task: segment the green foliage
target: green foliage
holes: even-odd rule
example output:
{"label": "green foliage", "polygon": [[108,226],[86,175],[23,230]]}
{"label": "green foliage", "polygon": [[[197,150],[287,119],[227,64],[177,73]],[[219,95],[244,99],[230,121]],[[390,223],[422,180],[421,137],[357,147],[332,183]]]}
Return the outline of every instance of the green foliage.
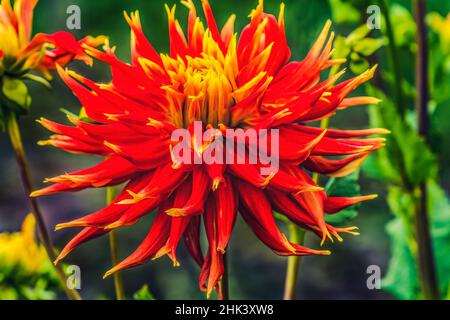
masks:
{"label": "green foliage", "polygon": [[407,47],[410,51],[415,51],[416,46],[415,42],[416,26],[414,19],[411,13],[407,9],[402,6],[398,4],[393,4],[390,8],[391,21],[394,25],[393,32],[396,45],[402,47]]}
{"label": "green foliage", "polygon": [[406,234],[405,225],[400,218],[395,218],[386,225],[386,231],[391,240],[391,256],[388,267],[388,271],[382,282],[382,288],[400,299],[414,299],[417,295],[419,288],[417,278],[416,261],[408,245],[409,240]]}
{"label": "green foliage", "polygon": [[21,114],[28,112],[31,102],[31,96],[29,95],[28,88],[22,80],[11,78],[7,76],[3,76],[1,80],[1,101],[3,105],[11,111]]}
{"label": "green foliage", "polygon": [[32,99],[25,81],[26,80],[38,83],[49,89],[52,88],[50,84],[45,78],[29,73],[12,76],[0,72],[0,130],[4,132],[6,125],[6,114],[10,112],[20,115],[28,114]]}
{"label": "green foliage", "polygon": [[[356,74],[360,74],[368,69],[370,65],[367,59],[386,44],[386,40],[383,38],[372,38],[368,37],[370,30],[366,24],[360,26],[353,31],[346,37],[340,35],[336,37],[335,46],[335,51],[333,55],[335,59],[348,59],[351,71]],[[334,74],[337,70],[338,66],[336,66],[331,70]]]}
{"label": "green foliage", "polygon": [[391,257],[387,274],[383,281],[383,288],[390,292],[395,296],[401,299],[414,299],[421,298],[420,294],[417,267],[416,263],[417,245],[415,240],[414,219],[415,209],[418,201],[415,190],[422,183],[428,182],[428,204],[430,215],[432,236],[441,289],[442,294],[447,292],[450,276],[447,271],[450,266],[450,260],[447,253],[450,245],[450,226],[448,222],[448,215],[450,211],[449,202],[444,192],[435,181],[438,169],[435,157],[425,142],[406,121],[401,119],[393,103],[379,91],[371,88],[370,94],[383,100],[380,105],[371,107],[370,112],[371,125],[388,128],[393,132],[385,149],[378,153],[364,166],[364,170],[373,177],[390,183],[388,190],[388,204],[395,217],[387,226],[386,230],[391,239]]}
{"label": "green foliage", "polygon": [[360,11],[355,8],[352,4],[346,1],[340,0],[330,0],[330,5],[332,9],[333,17],[333,22],[340,24],[349,24],[358,23],[361,19],[361,15]]}
{"label": "green foliage", "polygon": [[383,100],[380,105],[371,107],[370,112],[371,125],[389,128],[393,132],[385,149],[375,155],[364,167],[367,173],[372,176],[390,183],[388,190],[388,204],[395,217],[387,226],[387,232],[391,239],[391,257],[387,274],[383,281],[383,288],[401,299],[416,299],[421,298],[420,293],[416,260],[417,248],[414,226],[414,215],[418,200],[415,191],[421,183],[428,182],[428,205],[430,214],[432,239],[439,278],[440,288],[443,295],[447,292],[450,276],[446,271],[450,266],[450,260],[447,253],[450,245],[450,226],[448,222],[448,215],[450,211],[449,202],[444,192],[435,181],[438,169],[435,157],[425,142],[406,121],[401,119],[393,102],[378,90],[370,88],[368,93]]}
{"label": "green foliage", "polygon": [[369,94],[384,101],[379,105],[370,107],[370,122],[373,127],[383,127],[388,129],[392,132],[384,152],[377,153],[375,156],[375,161],[371,161],[369,166],[366,166],[368,173],[375,178],[381,178],[395,184],[401,184],[407,189],[412,189],[429,178],[435,176],[437,171],[436,160],[434,156],[425,142],[422,137],[418,136],[414,129],[401,119],[393,103],[380,91],[374,88],[369,89]]}
{"label": "green foliage", "polygon": [[60,291],[59,281],[57,279],[53,268],[50,262],[43,265],[37,272],[33,273],[26,271],[19,266],[8,266],[2,265],[0,269],[0,300],[50,300],[56,298],[56,293]]}
{"label": "green foliage", "polygon": [[[382,287],[398,298],[403,299],[416,299],[421,298],[420,294],[417,268],[416,263],[416,255],[417,249],[414,240],[413,230],[407,229],[414,225],[410,222],[414,214],[415,203],[416,199],[411,194],[405,193],[401,188],[393,187],[389,189],[388,203],[396,218],[387,225],[387,232],[391,239],[391,258],[389,265],[388,272],[383,280]],[[444,299],[447,294],[450,281],[450,257],[448,253],[450,249],[450,225],[448,222],[448,215],[450,211],[450,203],[445,193],[434,180],[429,180],[428,185],[428,204],[431,222],[431,231],[434,248],[435,261],[436,261],[441,294]]]}
{"label": "green foliage", "polygon": [[50,90],[51,88],[52,90],[51,84],[43,77],[30,73],[26,74],[21,78],[33,81],[40,84],[41,85]]}
{"label": "green foliage", "polygon": [[133,299],[136,300],[155,300],[155,299],[149,290],[148,285],[144,285],[142,288],[135,293],[134,292]]}
{"label": "green foliage", "polygon": [[95,121],[94,121],[88,117],[84,108],[83,106],[80,110],[81,111],[77,114],[75,114],[64,108],[60,108],[60,112],[61,111],[68,116],[78,120],[81,121],[91,123],[95,123]]}
{"label": "green foliage", "polygon": [[[354,197],[360,195],[359,176],[359,170],[347,176],[342,178],[331,178],[328,182],[325,188],[328,195],[334,197]],[[333,225],[346,223],[348,221],[357,217],[358,213],[359,205],[355,205],[335,214],[326,216],[326,221]]]}

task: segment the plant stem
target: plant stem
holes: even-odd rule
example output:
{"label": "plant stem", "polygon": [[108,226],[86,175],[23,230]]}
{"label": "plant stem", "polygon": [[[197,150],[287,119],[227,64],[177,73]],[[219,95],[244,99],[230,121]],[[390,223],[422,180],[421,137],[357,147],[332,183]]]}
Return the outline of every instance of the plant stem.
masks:
{"label": "plant stem", "polygon": [[388,38],[389,42],[388,50],[389,54],[389,59],[391,66],[394,71],[394,95],[397,107],[402,119],[404,118],[406,111],[406,106],[402,88],[402,78],[401,62],[398,53],[395,41],[391,19],[389,9],[388,0],[379,0],[380,9],[385,18],[386,24],[386,34]]}
{"label": "plant stem", "polygon": [[228,300],[230,299],[229,292],[229,270],[228,256],[228,252],[223,255],[224,274],[223,272],[221,283],[222,295],[222,300]]}
{"label": "plant stem", "polygon": [[[115,230],[111,230],[109,233],[109,239],[111,259],[113,267],[119,263],[118,250],[119,252],[118,244],[117,235]],[[117,300],[126,300],[121,272],[117,272],[113,275],[115,291]],[[113,187],[108,187],[106,190],[106,199],[108,205],[113,201],[115,196]]]}
{"label": "plant stem", "polygon": [[[415,213],[415,218],[416,238],[418,250],[417,256],[420,275],[420,280],[423,293],[425,299],[439,299],[439,290],[433,254],[433,249],[429,223],[427,200],[427,185],[424,181],[419,187],[419,195]],[[416,66],[416,75],[417,97],[416,105],[418,121],[418,132],[427,142],[428,138],[429,118],[428,108],[429,94],[428,63],[428,50],[427,31],[425,23],[426,5],[424,0],[413,0],[414,11],[417,24],[417,31],[416,35],[418,48]]]}
{"label": "plant stem", "polygon": [[[13,113],[9,113],[7,116],[7,129],[13,149],[15,153],[16,159],[20,172],[22,182],[28,203],[36,220],[38,234],[41,242],[45,249],[48,256],[52,263],[56,260],[56,254],[49,234],[46,228],[42,213],[36,199],[29,196],[33,190],[31,172],[26,159],[26,156],[22,141],[18,123],[17,115]],[[69,289],[67,285],[67,278],[61,265],[54,266],[58,278],[64,291],[69,299],[74,300],[81,300],[81,298],[77,291],[73,289]]]}
{"label": "plant stem", "polygon": [[[284,296],[284,300],[296,300],[296,289],[298,281],[298,275],[300,270],[301,262],[301,256],[290,256],[288,259],[287,271],[286,274]],[[299,244],[303,244],[305,236],[305,232],[294,224],[292,222],[289,226],[290,241]]]}

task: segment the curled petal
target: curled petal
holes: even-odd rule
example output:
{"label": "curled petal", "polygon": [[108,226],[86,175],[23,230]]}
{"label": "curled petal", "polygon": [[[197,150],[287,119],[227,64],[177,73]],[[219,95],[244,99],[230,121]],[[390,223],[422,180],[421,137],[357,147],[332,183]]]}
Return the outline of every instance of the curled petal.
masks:
{"label": "curled petal", "polygon": [[170,225],[170,218],[164,212],[164,210],[160,210],[157,214],[151,228],[143,242],[139,246],[131,255],[108,271],[103,278],[105,278],[119,271],[146,263],[150,259],[152,259],[165,243],[169,235]]}
{"label": "curled petal", "polygon": [[108,233],[108,231],[101,229],[93,227],[85,227],[82,231],[77,234],[63,249],[54,262],[56,264],[57,264],[63,259],[72,251],[77,247],[86,242],[101,236],[107,233]]}
{"label": "curled petal", "polygon": [[263,191],[257,189],[244,182],[238,182],[238,188],[240,192],[240,202],[239,211],[245,220],[260,239],[276,253],[280,255],[328,255],[330,251],[320,251],[311,249],[289,242],[284,234],[281,233],[276,225],[270,204]]}

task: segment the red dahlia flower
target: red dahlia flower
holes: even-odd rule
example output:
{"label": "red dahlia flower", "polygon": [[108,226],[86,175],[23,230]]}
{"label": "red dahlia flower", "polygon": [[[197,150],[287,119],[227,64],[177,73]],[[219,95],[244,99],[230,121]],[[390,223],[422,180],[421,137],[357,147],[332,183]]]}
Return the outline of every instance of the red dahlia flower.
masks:
{"label": "red dahlia flower", "polygon": [[[321,239],[341,239],[340,233],[354,233],[354,227],[337,228],[325,223],[324,213],[334,214],[344,208],[374,197],[341,198],[329,197],[311,178],[307,172],[316,172],[333,177],[339,177],[349,174],[358,167],[370,152],[382,147],[384,139],[362,137],[386,132],[382,129],[348,131],[320,129],[307,124],[332,116],[338,109],[377,102],[371,97],[346,97],[358,86],[372,77],[375,67],[352,79],[335,84],[342,73],[320,82],[321,71],[343,61],[331,60],[333,36],[328,37],[330,26],[328,22],[306,58],[302,62],[290,61],[290,53],[285,34],[282,4],[278,19],[263,12],[263,1],[251,12],[251,20],[238,37],[233,28],[233,15],[220,32],[207,0],[202,1],[207,27],[198,19],[192,0],[181,2],[189,8],[188,30],[186,35],[175,18],[175,8],[167,9],[169,20],[170,54],[158,54],[143,34],[138,13],[125,16],[132,30],[132,64],[121,62],[107,45],[104,53],[92,48],[86,49],[90,55],[110,65],[113,79],[110,84],[99,84],[71,71],[58,70],[60,75],[78,98],[92,122],[84,122],[69,116],[72,127],[41,119],[40,123],[55,134],[41,145],[52,145],[71,153],[102,156],[107,158],[94,167],[49,179],[54,184],[32,194],[36,196],[128,183],[112,204],[96,212],[68,223],[59,224],[56,228],[83,227],[82,231],[65,247],[57,262],[78,245],[120,227],[132,225],[157,209],[150,232],[134,253],[110,270],[106,275],[167,255],[178,266],[176,251],[179,241],[183,239],[196,262],[201,266],[200,287],[210,294],[215,287],[220,292],[220,282],[223,272],[223,260],[238,211],[260,240],[279,255],[328,255],[330,251],[314,250],[290,242],[278,228],[273,213],[274,209],[305,229],[317,234]],[[193,157],[203,154],[213,142],[220,141],[215,150],[227,149],[228,129],[239,128],[246,132],[252,129],[279,129],[279,150],[269,150],[278,153],[280,162],[278,171],[263,176],[260,171],[268,165],[262,162],[237,164],[217,159],[219,152],[210,153],[217,162],[206,164],[191,164],[178,161],[173,152],[178,142],[173,140],[172,133],[180,127],[192,132],[196,121],[201,121],[203,131],[215,127],[217,134],[202,142],[192,141]],[[201,249],[199,236],[201,219],[204,224],[209,245],[205,253]],[[246,151],[244,158],[249,157],[253,146],[245,140],[240,142]]]}
{"label": "red dahlia flower", "polygon": [[82,44],[87,44],[94,47],[104,42],[104,37],[92,38],[94,37],[87,37],[78,42],[71,33],[63,32],[58,32],[51,35],[43,34],[38,34],[32,39],[32,28],[33,12],[38,0],[15,0],[12,7],[10,0],[1,0],[0,9],[0,77],[5,71],[9,76],[22,75],[32,70],[36,70],[42,73],[48,78],[50,78],[49,70],[55,69],[55,64],[64,65],[73,59],[82,60],[89,64],[93,61],[89,56],[85,54],[81,47]]}

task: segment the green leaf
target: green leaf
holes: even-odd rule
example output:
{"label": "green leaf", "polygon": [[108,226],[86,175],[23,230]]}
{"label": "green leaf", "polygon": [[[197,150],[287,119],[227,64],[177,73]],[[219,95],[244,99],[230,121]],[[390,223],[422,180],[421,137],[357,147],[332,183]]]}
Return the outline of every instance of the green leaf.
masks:
{"label": "green leaf", "polygon": [[89,123],[95,123],[95,121],[89,118],[86,113],[84,107],[82,107],[78,115],[64,108],[60,108],[60,112],[61,111],[66,114],[66,115],[78,120],[81,121]]}
{"label": "green leaf", "polygon": [[346,23],[351,24],[356,23],[360,21],[361,15],[360,11],[358,10],[350,4],[341,0],[329,0],[332,9],[333,19],[334,23],[342,24]]}
{"label": "green leaf", "polygon": [[415,44],[414,38],[416,33],[416,24],[411,12],[404,7],[398,4],[394,4],[390,7],[391,21],[395,22],[393,30],[394,34],[395,42],[397,46],[412,46],[412,44]]}
{"label": "green leaf", "polygon": [[364,56],[370,56],[376,52],[378,50],[385,45],[386,41],[382,38],[377,39],[373,38],[366,38],[359,41],[354,45],[353,50]]}
{"label": "green leaf", "polygon": [[350,46],[347,42],[345,37],[338,35],[335,41],[334,46],[335,52],[334,50],[333,57],[336,59],[345,59],[350,55],[351,51],[352,50]]}
{"label": "green leaf", "polygon": [[[325,187],[326,192],[328,196],[337,197],[352,197],[360,195],[360,187],[358,182],[359,178],[359,170],[347,176],[342,178],[331,178]],[[326,222],[333,224],[342,224],[354,218],[358,215],[358,211],[359,205],[355,205],[335,214],[326,216]]]}
{"label": "green leaf", "polygon": [[26,79],[33,81],[42,85],[48,89],[52,89],[51,84],[44,78],[40,76],[29,73],[27,73],[21,78]]}
{"label": "green leaf", "polygon": [[148,285],[144,285],[140,290],[135,293],[134,292],[133,299],[136,300],[155,300],[155,299],[149,290]]}
{"label": "green leaf", "polygon": [[2,79],[2,98],[3,104],[14,112],[25,113],[28,111],[31,103],[31,97],[29,94],[28,89],[24,82],[20,80],[4,76]]}
{"label": "green leaf", "polygon": [[400,218],[396,218],[387,224],[386,229],[387,233],[391,240],[391,256],[388,267],[388,271],[382,282],[382,288],[400,299],[413,299],[417,298],[417,293],[419,289],[417,279],[416,262],[408,246],[408,239],[406,236],[405,227]]}
{"label": "green leaf", "polygon": [[[411,229],[414,212],[414,199],[410,194],[406,193],[400,188],[391,188],[389,191],[388,201],[391,211],[395,214],[396,218],[387,225],[387,232],[391,240],[391,259],[388,267],[388,271],[382,283],[382,287],[398,298],[403,299],[416,299],[420,298],[419,291],[418,273],[416,265],[416,245],[414,241],[413,231]],[[448,219],[450,212],[450,201],[445,193],[434,180],[429,180],[427,185],[428,197],[428,209],[430,213],[432,239],[441,295],[445,298],[449,289],[450,279],[450,254],[450,226]]]}
{"label": "green leaf", "polygon": [[273,212],[275,219],[276,219],[282,222],[288,223],[290,222],[289,218],[288,218],[284,215],[278,212],[274,211]]}
{"label": "green leaf", "polygon": [[351,71],[355,74],[360,74],[364,72],[370,68],[370,66],[369,62],[365,59],[358,56],[354,53],[351,56],[350,67]]}
{"label": "green leaf", "polygon": [[365,23],[354,30],[348,35],[346,39],[347,43],[353,47],[354,46],[360,41],[366,37],[370,32],[371,31],[367,25]]}
{"label": "green leaf", "polygon": [[[388,139],[385,150],[376,154],[375,157],[385,157],[377,161],[385,167],[390,167],[388,176],[393,179],[392,182],[397,183],[402,183],[406,180],[407,185],[404,186],[411,189],[430,178],[435,176],[437,171],[436,159],[423,139],[406,123],[401,119],[393,103],[379,90],[370,87],[369,94],[384,101],[377,106],[373,106],[369,109],[371,126],[376,127],[382,127],[388,129],[392,132]],[[393,178],[393,172],[398,172],[396,173],[404,179]],[[381,167],[373,171],[378,172],[383,170]],[[371,163],[376,165],[376,162]]]}

